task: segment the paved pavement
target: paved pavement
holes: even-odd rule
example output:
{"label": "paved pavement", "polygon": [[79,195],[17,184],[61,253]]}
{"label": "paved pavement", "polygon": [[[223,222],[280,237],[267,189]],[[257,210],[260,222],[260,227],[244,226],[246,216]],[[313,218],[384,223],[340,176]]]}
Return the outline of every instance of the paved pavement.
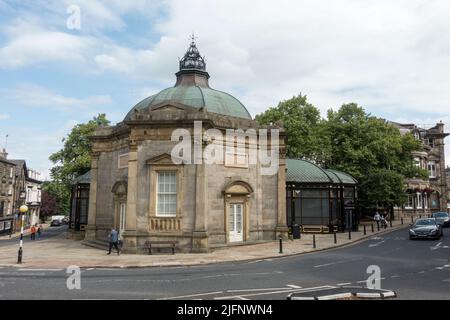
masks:
{"label": "paved pavement", "polygon": [[324,251],[275,259],[270,258],[251,261],[229,262],[209,265],[150,268],[81,268],[80,290],[69,290],[66,285],[69,276],[64,268],[51,269],[0,267],[0,299],[124,299],[194,299],[237,300],[256,299],[261,300],[286,299],[287,295],[293,292],[327,290],[333,287],[348,286],[366,286],[369,275],[367,271],[368,267],[374,265],[380,268],[381,273],[378,277],[382,288],[396,291],[399,299],[450,299],[450,229],[444,230],[444,239],[437,241],[410,241],[406,228],[387,233],[376,235],[352,245]]}
{"label": "paved pavement", "polygon": [[[316,235],[316,249],[313,245],[313,234],[302,234],[302,239],[283,241],[283,253],[279,254],[279,241],[251,245],[222,248],[206,254],[184,254],[130,255],[123,254],[119,256],[114,254],[107,256],[105,251],[87,247],[76,241],[65,238],[64,233],[48,235],[47,231],[41,241],[28,241],[24,244],[23,263],[20,267],[25,268],[66,268],[71,265],[75,265],[86,268],[95,267],[147,267],[170,266],[185,266],[242,261],[252,261],[272,258],[276,258],[322,250],[354,243],[378,232],[372,233],[370,226],[366,229],[368,235],[364,235],[362,231],[352,233],[352,240],[348,239],[348,233],[337,233],[337,244],[334,244],[334,238],[332,234],[326,234]],[[2,245],[0,241],[2,248],[0,252],[0,266],[16,266],[17,254],[17,242],[11,242],[7,245]],[[406,226],[395,223],[392,228],[400,228]],[[380,230],[381,234],[387,230]],[[392,230],[388,227],[387,231]],[[61,231],[64,229],[55,229]]]}

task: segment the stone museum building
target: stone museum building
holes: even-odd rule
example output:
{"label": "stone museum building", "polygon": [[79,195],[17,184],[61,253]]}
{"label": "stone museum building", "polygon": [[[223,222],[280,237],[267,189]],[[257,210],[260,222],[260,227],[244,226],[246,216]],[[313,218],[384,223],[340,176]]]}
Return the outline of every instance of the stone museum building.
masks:
{"label": "stone museum building", "polygon": [[[87,225],[78,224],[78,228],[85,229],[85,243],[105,242],[113,225],[118,229],[122,238],[124,252],[142,252],[145,241],[177,241],[177,251],[190,252],[205,252],[213,248],[251,242],[275,240],[280,236],[286,238],[288,233],[286,210],[286,173],[284,132],[281,128],[260,126],[251,116],[243,104],[230,94],[211,88],[205,61],[192,41],[188,50],[180,62],[174,86],[146,98],[131,109],[122,122],[114,126],[98,128],[91,139],[93,145],[91,170],[89,174],[89,199]],[[242,129],[246,134],[243,141],[228,135],[231,129]],[[269,154],[272,162],[251,161],[254,154]],[[77,201],[83,198],[83,183],[79,183],[79,194],[72,201],[72,206],[77,210]],[[201,150],[213,150],[207,158]],[[264,172],[269,167],[277,167],[274,172]],[[177,138],[172,137],[178,131]]]}

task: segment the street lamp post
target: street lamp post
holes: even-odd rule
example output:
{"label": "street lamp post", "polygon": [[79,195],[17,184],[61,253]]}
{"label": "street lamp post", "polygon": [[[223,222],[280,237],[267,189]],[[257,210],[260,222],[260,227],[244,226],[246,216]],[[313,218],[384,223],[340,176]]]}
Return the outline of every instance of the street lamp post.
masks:
{"label": "street lamp post", "polygon": [[24,225],[25,215],[28,210],[28,208],[26,205],[22,205],[19,209],[19,211],[21,215],[21,229],[20,244],[18,254],[18,264],[20,264],[22,263],[22,259],[23,249],[22,250],[23,244],[23,239]]}

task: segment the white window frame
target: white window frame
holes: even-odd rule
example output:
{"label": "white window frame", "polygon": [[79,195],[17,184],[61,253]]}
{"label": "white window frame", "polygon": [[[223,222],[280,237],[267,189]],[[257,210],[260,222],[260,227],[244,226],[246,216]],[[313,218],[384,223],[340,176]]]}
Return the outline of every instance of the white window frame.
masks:
{"label": "white window frame", "polygon": [[420,168],[421,166],[421,161],[419,157],[415,157],[414,159],[414,163],[417,168]]}
{"label": "white window frame", "polygon": [[413,194],[408,194],[407,197],[408,197],[407,201],[405,205],[405,209],[414,209],[414,205],[415,201],[414,196]]}
{"label": "white window frame", "polygon": [[[177,217],[177,194],[178,190],[177,181],[177,171],[156,171],[156,206],[155,211],[157,217]],[[160,190],[161,183],[160,185],[160,180],[163,176],[165,177],[170,176],[174,176],[174,183],[166,183],[166,181],[163,182],[164,190],[162,191]],[[160,211],[161,197],[159,196],[168,196],[166,195],[174,197],[174,202],[168,201],[163,203],[164,210]],[[169,210],[168,212],[165,207],[169,205],[173,205],[174,211]],[[167,191],[167,187],[168,189],[172,184],[174,187],[174,191]]]}
{"label": "white window frame", "polygon": [[428,196],[426,192],[425,194],[424,192],[423,197],[424,208],[427,209],[429,208],[428,200]]}
{"label": "white window frame", "polygon": [[437,176],[437,166],[436,161],[429,161],[427,165],[427,169],[429,173],[429,178],[436,178]]}
{"label": "white window frame", "polygon": [[14,168],[10,168],[10,178],[13,178],[13,172]]}
{"label": "white window frame", "polygon": [[13,192],[13,187],[11,183],[8,188],[8,196],[12,196]]}
{"label": "white window frame", "polygon": [[421,193],[417,193],[416,200],[416,208],[419,209],[423,209],[423,195]]}

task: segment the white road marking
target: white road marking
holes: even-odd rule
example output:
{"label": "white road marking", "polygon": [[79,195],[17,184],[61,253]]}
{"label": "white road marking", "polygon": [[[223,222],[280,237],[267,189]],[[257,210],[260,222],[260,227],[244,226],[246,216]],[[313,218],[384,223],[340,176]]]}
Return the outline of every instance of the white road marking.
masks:
{"label": "white road marking", "polygon": [[17,270],[22,271],[39,272],[43,272],[47,271],[49,272],[62,271],[65,269],[32,269],[22,268],[24,269],[19,269]]}
{"label": "white road marking", "polygon": [[348,283],[342,283],[336,284],[336,286],[340,286],[351,285],[351,282],[346,282]]}
{"label": "white road marking", "polygon": [[422,271],[418,272],[418,274],[422,274],[426,272],[425,271]]}
{"label": "white road marking", "polygon": [[395,275],[391,276],[391,278],[398,278],[401,276],[399,275]]}
{"label": "white road marking", "polygon": [[432,247],[430,247],[430,250],[435,250],[439,249],[439,248],[442,244],[442,242],[439,242],[439,243]]}
{"label": "white road marking", "polygon": [[251,300],[240,296],[235,297],[240,300]]}
{"label": "white road marking", "polygon": [[369,245],[369,248],[375,247],[380,245],[385,242],[387,241],[385,240],[372,244]]}
{"label": "white road marking", "polygon": [[450,282],[450,279],[443,279],[445,280],[441,280],[444,282]]}
{"label": "white road marking", "polygon": [[224,292],[222,291],[215,291],[217,292],[213,292],[201,293],[188,295],[180,296],[170,297],[157,299],[160,300],[168,300],[177,299],[186,298],[202,296],[210,295],[221,294]]}
{"label": "white road marking", "polygon": [[247,289],[231,290],[227,290],[228,293],[248,292],[250,292],[255,291],[253,292],[266,291],[282,290],[286,290],[286,288],[282,287],[284,288],[271,288],[253,289]]}
{"label": "white road marking", "polygon": [[[300,289],[287,289],[278,291],[274,291],[261,293],[253,293],[243,295],[239,295],[240,298],[241,297],[249,297],[256,296],[269,295],[283,293],[290,293],[294,292],[298,293],[303,292],[316,291],[330,289],[337,288],[333,286],[321,286],[319,287],[308,288]],[[235,298],[236,298],[239,296],[224,296],[226,297],[217,297],[213,299],[215,300],[227,300]]]}
{"label": "white road marking", "polygon": [[257,260],[255,261],[251,261],[246,264],[252,264],[261,262],[264,260]]}
{"label": "white road marking", "polygon": [[319,268],[328,266],[342,263],[347,262],[349,261],[347,260],[340,260],[342,261],[338,261],[325,264],[317,265],[313,267],[315,268]]}
{"label": "white road marking", "polygon": [[301,289],[302,287],[301,286],[293,285],[288,285],[286,286],[292,288],[297,289]]}

